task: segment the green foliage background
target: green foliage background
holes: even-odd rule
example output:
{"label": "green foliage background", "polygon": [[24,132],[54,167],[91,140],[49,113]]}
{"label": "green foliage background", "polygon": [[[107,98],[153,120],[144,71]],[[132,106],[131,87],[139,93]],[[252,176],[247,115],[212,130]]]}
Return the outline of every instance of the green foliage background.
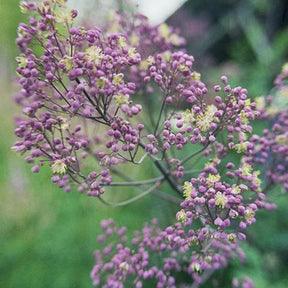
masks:
{"label": "green foliage background", "polygon": [[[130,232],[136,229],[140,229],[141,223],[148,221],[155,217],[159,217],[162,224],[169,223],[175,214],[176,208],[153,196],[149,196],[127,207],[119,208],[111,208],[99,204],[96,199],[87,197],[74,191],[68,194],[61,191],[50,182],[51,173],[48,168],[41,170],[39,175],[31,174],[29,165],[25,165],[23,159],[10,152],[10,147],[15,139],[13,132],[13,117],[19,112],[12,100],[13,95],[17,89],[14,83],[15,58],[18,53],[14,43],[16,35],[17,24],[25,19],[18,9],[19,0],[0,0],[0,65],[0,102],[0,265],[0,287],[11,288],[41,288],[47,287],[60,288],[64,287],[79,288],[92,287],[89,274],[93,264],[93,251],[97,248],[96,239],[100,232],[99,223],[101,219],[113,217],[119,225],[126,225]],[[259,213],[258,222],[249,230],[248,245],[243,246],[247,254],[247,260],[245,264],[233,263],[226,269],[218,273],[219,283],[214,281],[207,283],[207,287],[230,287],[232,276],[246,274],[255,281],[256,287],[263,288],[269,287],[280,288],[288,287],[287,265],[288,261],[288,196],[278,187],[271,192],[271,197],[278,206],[278,210],[271,212],[264,211]],[[263,83],[271,78],[274,67],[268,76],[262,71],[268,67],[256,61],[257,65],[247,67],[242,69],[239,75],[245,76],[247,88],[263,93]],[[241,58],[250,48],[244,37],[235,47],[231,54],[230,61],[234,62],[241,66]],[[273,56],[278,62],[288,38],[283,36],[285,31],[281,31],[282,42],[279,40],[273,49]],[[209,77],[220,76],[221,69],[211,67],[202,72]],[[110,191],[112,200],[118,199],[118,195],[126,193],[132,194],[136,191],[123,191],[117,192]],[[144,178],[153,172],[148,167],[144,167]],[[263,124],[257,124],[255,128],[259,130]]]}

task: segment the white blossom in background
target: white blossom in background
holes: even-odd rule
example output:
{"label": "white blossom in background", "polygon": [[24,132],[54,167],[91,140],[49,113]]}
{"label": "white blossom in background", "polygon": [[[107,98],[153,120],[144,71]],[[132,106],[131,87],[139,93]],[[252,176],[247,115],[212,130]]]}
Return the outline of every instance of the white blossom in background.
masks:
{"label": "white blossom in background", "polygon": [[152,0],[134,0],[133,2],[138,4],[139,6],[139,11],[145,15],[150,19],[151,24],[158,24],[164,21],[169,17],[183,5],[187,0],[156,0],[158,1]]}
{"label": "white blossom in background", "polygon": [[69,0],[68,5],[78,10],[81,17],[86,17],[88,13],[93,15],[95,10],[99,16],[100,20],[107,14],[109,10],[114,9],[118,7],[130,7],[131,10],[137,10],[141,13],[147,16],[150,20],[151,24],[158,24],[164,21],[182,6],[187,0],[149,0],[128,0],[124,1],[106,0],[93,0],[95,1],[87,0],[78,1],[76,0]]}

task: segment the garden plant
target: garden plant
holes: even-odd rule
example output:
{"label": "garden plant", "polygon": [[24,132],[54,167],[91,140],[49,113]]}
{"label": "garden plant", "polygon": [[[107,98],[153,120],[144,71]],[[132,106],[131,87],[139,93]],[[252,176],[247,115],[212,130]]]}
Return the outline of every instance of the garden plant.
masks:
{"label": "garden plant", "polygon": [[[113,219],[102,220],[101,225],[104,235],[98,235],[98,240],[102,248],[94,252],[95,262],[90,275],[94,286],[103,287],[199,287],[234,258],[246,261],[240,242],[246,239],[246,228],[256,222],[258,209],[271,210],[277,208],[269,199],[269,192],[273,186],[281,184],[281,188],[288,191],[288,111],[283,104],[287,95],[288,64],[284,65],[281,72],[276,79],[274,92],[264,97],[254,98],[244,87],[231,85],[226,75],[215,81],[214,88],[207,87],[193,67],[194,58],[185,51],[185,41],[178,30],[164,23],[153,27],[145,16],[115,13],[108,24],[103,27],[78,26],[74,23],[78,11],[67,8],[65,0],[47,0],[42,2],[21,2],[21,11],[29,16],[29,23],[19,25],[17,43],[20,50],[17,72],[20,89],[14,99],[22,108],[22,116],[17,117],[15,133],[19,140],[11,148],[26,157],[25,162],[32,164],[31,172],[38,173],[45,164],[51,167],[51,181],[68,193],[78,191],[91,197],[91,201],[99,201],[108,206],[121,206],[130,205],[151,193],[175,206],[177,212],[174,220],[166,228],[155,218],[149,223],[142,223],[132,237],[125,227],[118,227]],[[233,280],[232,287],[253,287],[253,282],[248,278]],[[255,121],[266,122],[266,128],[260,134],[254,134],[252,126]],[[127,192],[127,199],[119,201],[115,191],[133,187],[133,195]]]}

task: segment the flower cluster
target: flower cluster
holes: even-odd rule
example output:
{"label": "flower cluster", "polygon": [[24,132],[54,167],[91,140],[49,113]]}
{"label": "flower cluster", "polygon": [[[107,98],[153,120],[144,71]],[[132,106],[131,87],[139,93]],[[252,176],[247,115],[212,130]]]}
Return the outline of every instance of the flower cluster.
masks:
{"label": "flower cluster", "polygon": [[[244,229],[249,225],[256,221],[255,214],[259,208],[273,209],[274,206],[265,202],[265,194],[261,193],[260,185],[262,181],[258,178],[259,174],[258,171],[253,171],[251,166],[245,163],[241,163],[239,168],[235,170],[235,165],[229,162],[226,166],[227,171],[226,176],[227,181],[223,180],[224,172],[225,167],[220,166],[220,159],[213,159],[212,162],[207,164],[202,173],[200,173],[197,179],[193,178],[185,183],[183,188],[183,192],[185,199],[180,205],[182,209],[176,216],[177,220],[181,221],[186,226],[190,226],[196,220],[201,219],[204,225],[209,225],[218,230],[227,231],[227,238],[230,238],[229,229],[237,227]],[[219,172],[220,167],[222,171],[222,177]],[[243,235],[239,234],[240,239]]]}
{"label": "flower cluster", "polygon": [[286,192],[288,189],[288,126],[288,112],[287,105],[288,85],[287,86],[288,73],[287,62],[283,67],[281,72],[275,80],[276,89],[273,96],[271,95],[265,99],[260,98],[263,105],[259,107],[262,116],[267,122],[267,127],[262,131],[262,135],[253,135],[249,141],[253,144],[253,148],[250,152],[245,161],[253,166],[258,164],[260,168],[261,166],[266,176],[265,190],[269,189],[274,183],[281,183]]}
{"label": "flower cluster", "polygon": [[[216,231],[212,232],[205,228],[199,229],[196,233],[193,229],[185,230],[180,223],[168,227],[164,230],[159,229],[155,218],[151,224],[144,225],[142,231],[135,232],[131,243],[127,243],[126,231],[125,227],[118,229],[113,220],[109,219],[101,222],[102,227],[104,234],[99,236],[98,240],[103,246],[102,250],[97,250],[94,255],[96,264],[91,272],[91,277],[95,286],[106,287],[144,287],[149,283],[155,287],[178,287],[179,283],[184,284],[179,274],[181,272],[191,276],[199,285],[201,282],[201,276],[204,271],[208,269],[218,269],[226,265],[228,259],[234,257],[236,254],[243,258],[243,252],[238,248],[236,236],[232,241],[232,236],[228,239],[223,233]],[[117,239],[117,244],[109,243],[113,237]]]}
{"label": "flower cluster", "polygon": [[[33,2],[21,2],[22,12],[34,14],[29,20],[29,24],[19,24],[17,43],[22,53],[17,59],[20,90],[15,101],[22,106],[26,118],[17,119],[15,134],[23,140],[16,143],[13,147],[17,152],[29,154],[26,159],[28,163],[36,163],[32,168],[32,172],[38,172],[45,162],[50,163],[51,169],[55,175],[51,180],[67,191],[71,189],[71,184],[77,184],[79,192],[87,190],[89,195],[98,196],[105,191],[101,185],[111,183],[110,166],[125,162],[134,162],[139,146],[144,147],[148,153],[156,154],[160,151],[146,143],[141,143],[140,133],[146,125],[137,121],[131,122],[142,110],[142,105],[133,102],[139,82],[146,76],[138,73],[145,66],[138,50],[145,48],[146,53],[152,45],[157,45],[161,51],[183,43],[183,39],[165,24],[153,28],[144,16],[136,14],[133,28],[123,22],[126,17],[114,17],[114,27],[126,27],[125,31],[114,33],[108,25],[102,33],[98,28],[88,29],[82,27],[76,28],[72,25],[78,11],[67,9],[65,1],[46,0],[41,3]],[[99,164],[100,171],[91,171],[84,176],[83,172],[87,156],[92,156]],[[86,129],[87,125],[96,126],[98,131]],[[39,56],[34,50],[35,45],[42,52]],[[128,79],[138,78],[134,83]]]}
{"label": "flower cluster", "polygon": [[[96,264],[91,274],[95,286],[108,287],[140,287],[151,284],[157,287],[177,287],[182,284],[180,274],[185,272],[197,286],[215,270],[225,266],[228,259],[238,257],[243,260],[244,256],[239,247],[239,241],[245,240],[245,228],[256,221],[256,213],[260,208],[273,209],[274,205],[267,202],[265,193],[271,184],[281,182],[288,190],[288,148],[288,109],[276,110],[277,102],[272,96],[253,102],[248,96],[248,91],[241,86],[231,87],[225,75],[211,90],[201,80],[201,75],[193,70],[194,58],[185,51],[176,48],[185,44],[178,31],[164,24],[153,27],[143,15],[127,16],[116,13],[103,29],[95,28],[75,27],[74,20],[78,12],[67,8],[65,0],[46,0],[42,2],[21,2],[22,12],[31,14],[28,24],[19,24],[17,43],[21,52],[17,58],[20,89],[14,100],[22,107],[23,116],[16,119],[15,135],[20,139],[12,148],[17,152],[26,155],[26,162],[33,164],[32,171],[36,174],[46,162],[51,168],[51,180],[68,193],[75,185],[79,192],[84,192],[109,205],[126,205],[152,192],[162,198],[171,200],[171,196],[157,189],[164,183],[168,184],[180,204],[175,223],[165,229],[160,229],[155,221],[136,233],[130,242],[126,236],[126,228],[118,229],[112,220],[102,221],[103,235],[99,236],[99,242],[106,245],[104,249],[95,252]],[[103,196],[106,186],[133,186],[138,188],[151,186],[135,198],[119,203],[109,203]],[[143,159],[148,159],[158,173],[155,178],[134,181],[119,168],[124,162],[129,168],[140,167]],[[263,137],[252,134],[251,121],[258,117],[268,120],[272,127],[263,131]],[[277,90],[282,96],[288,91],[284,80],[288,77],[287,64],[276,80]],[[262,186],[261,178],[262,168],[257,169],[257,163],[264,164],[269,181]],[[250,280],[244,280],[242,287],[252,287]],[[232,162],[228,158],[232,153],[236,160]],[[116,183],[114,175],[124,181]],[[199,170],[189,170],[194,164]],[[234,287],[240,284],[235,280]],[[200,156],[204,161],[198,161]]]}
{"label": "flower cluster", "polygon": [[[31,170],[36,173],[45,162],[50,163],[51,169],[55,176],[51,180],[69,192],[72,183],[78,185],[78,191],[87,190],[89,195],[98,196],[103,193],[103,185],[111,183],[110,167],[123,162],[137,163],[137,157],[144,156],[142,150],[150,156],[159,154],[161,160],[172,147],[182,151],[184,145],[200,143],[205,147],[216,140],[217,135],[226,128],[228,133],[229,148],[242,152],[248,148],[244,133],[251,132],[249,121],[255,117],[255,106],[247,97],[247,90],[240,87],[232,88],[228,85],[226,76],[222,76],[223,90],[219,85],[215,86],[215,91],[220,94],[216,96],[214,104],[207,104],[205,99],[208,89],[200,80],[200,75],[192,69],[194,58],[183,52],[173,52],[172,45],[179,45],[184,42],[172,29],[164,25],[151,27],[144,16],[136,16],[135,23],[139,23],[132,29],[121,17],[116,17],[118,26],[127,28],[119,33],[102,32],[97,28],[87,30],[83,27],[77,28],[73,27],[73,20],[77,15],[76,10],[69,10],[65,5],[65,1],[49,1],[40,3],[22,2],[22,9],[35,14],[30,20],[30,25],[20,23],[17,41],[22,54],[17,58],[19,81],[22,88],[16,97],[16,102],[23,106],[23,113],[28,117],[17,120],[16,135],[24,140],[15,143],[13,148],[20,153],[28,152],[27,162],[36,164]],[[160,111],[152,134],[145,129],[147,122],[141,123],[137,117],[144,107],[139,103],[133,103],[137,98],[139,102],[154,85],[162,95]],[[90,154],[98,162],[100,170],[94,171],[84,174],[85,160]],[[163,52],[146,56],[147,52],[153,45]],[[182,177],[182,165],[177,165],[176,171],[172,171],[171,175]],[[190,106],[183,112],[174,109],[180,105]],[[43,52],[39,55],[32,49],[35,45]],[[240,143],[236,144],[232,141],[237,133]],[[88,125],[97,127],[97,134],[94,129],[87,129]],[[139,53],[145,46],[145,53]]]}
{"label": "flower cluster", "polygon": [[[123,227],[118,231],[111,219],[103,222],[102,227],[105,233],[99,239],[103,244],[106,240],[109,244],[104,248],[95,252],[95,259],[97,263],[92,271],[91,276],[96,286],[106,284],[102,287],[112,287],[117,284],[120,288],[130,284],[131,275],[134,280],[133,285],[141,288],[149,278],[156,282],[155,287],[178,287],[182,282],[176,275],[181,271],[187,273],[195,283],[201,284],[202,278],[206,273],[227,266],[227,260],[236,256],[244,261],[244,254],[239,248],[239,242],[246,239],[244,231],[248,225],[253,224],[256,220],[256,214],[259,208],[273,209],[274,205],[265,202],[265,194],[259,192],[260,188],[259,172],[252,172],[252,167],[245,163],[241,164],[238,170],[233,163],[226,164],[226,178],[230,181],[224,181],[219,173],[221,161],[213,158],[205,167],[198,177],[185,182],[183,188],[184,199],[180,206],[181,210],[175,215],[178,223],[163,230],[159,229],[155,220],[152,225],[145,225],[141,233],[137,232],[129,245],[125,244],[127,240],[126,236],[120,243],[112,245],[107,238],[114,234],[123,237],[119,231],[125,231]],[[151,255],[155,254],[159,254],[161,262],[156,262]]]}

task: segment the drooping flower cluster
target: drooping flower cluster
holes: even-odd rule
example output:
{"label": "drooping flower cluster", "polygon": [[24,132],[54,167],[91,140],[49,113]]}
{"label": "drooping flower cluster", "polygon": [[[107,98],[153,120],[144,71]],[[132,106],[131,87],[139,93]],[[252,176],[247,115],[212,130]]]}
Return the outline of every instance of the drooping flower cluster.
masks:
{"label": "drooping flower cluster", "polygon": [[[22,53],[17,59],[19,82],[22,88],[16,97],[16,102],[23,106],[23,112],[28,118],[17,120],[16,135],[24,140],[15,143],[13,148],[20,153],[28,153],[27,162],[36,164],[31,170],[36,173],[45,162],[49,162],[55,176],[51,180],[69,192],[71,182],[77,183],[79,191],[88,190],[88,195],[99,196],[103,191],[101,185],[111,183],[109,167],[126,161],[134,162],[139,146],[144,147],[151,155],[160,152],[140,142],[140,133],[145,125],[141,123],[131,123],[130,119],[138,115],[142,108],[141,104],[133,103],[138,83],[128,80],[136,77],[139,67],[145,66],[138,51],[139,47],[148,48],[156,43],[161,51],[180,44],[184,41],[167,26],[152,27],[144,16],[136,15],[135,22],[140,21],[130,35],[130,25],[121,33],[104,33],[97,29],[73,28],[73,21],[78,11],[68,9],[63,1],[52,1],[32,2],[21,2],[22,12],[34,14],[29,20],[30,24],[19,24],[17,43]],[[90,171],[89,175],[83,175],[83,166],[88,155],[94,156],[100,165],[100,171]],[[118,27],[124,27],[124,18],[114,17],[119,20]],[[97,126],[97,132],[91,129],[86,129],[87,125]],[[41,52],[39,56],[32,48],[36,46]],[[149,43],[146,34],[154,35]]]}
{"label": "drooping flower cluster", "polygon": [[[65,0],[46,0],[42,2],[21,2],[23,13],[30,13],[29,24],[20,24],[17,41],[21,54],[17,57],[19,82],[21,88],[14,100],[23,107],[24,116],[16,119],[15,135],[21,139],[13,145],[13,149],[26,156],[26,161],[33,164],[32,171],[37,173],[47,162],[53,175],[51,180],[68,193],[75,184],[79,191],[98,198],[104,203],[112,205],[123,205],[133,202],[133,199],[119,203],[110,203],[102,196],[105,186],[121,186],[150,187],[137,196],[135,200],[155,191],[164,183],[168,183],[171,189],[181,200],[175,223],[165,229],[160,229],[155,221],[138,232],[130,242],[125,235],[126,228],[118,229],[112,220],[103,221],[102,226],[104,233],[98,240],[107,246],[95,253],[96,264],[91,274],[95,286],[108,287],[141,287],[151,282],[156,287],[178,287],[182,280],[178,273],[190,275],[189,279],[199,285],[206,275],[226,265],[227,260],[236,256],[244,257],[237,243],[245,239],[244,229],[256,221],[256,213],[260,208],[273,209],[273,205],[268,203],[261,182],[261,169],[257,170],[255,163],[265,163],[270,183],[282,182],[287,190],[288,109],[273,114],[259,99],[256,104],[249,99],[247,90],[242,87],[231,87],[226,76],[221,76],[221,82],[210,91],[201,80],[201,75],[193,70],[194,57],[176,48],[185,43],[176,30],[164,24],[153,27],[143,15],[136,15],[133,19],[116,13],[111,21],[102,30],[95,28],[75,27],[73,23],[78,11],[68,9]],[[154,178],[134,181],[119,168],[121,164],[130,164],[132,168],[139,166],[146,157],[159,173]],[[251,121],[258,116],[269,120],[273,127],[271,131],[265,130],[263,137],[252,135]],[[279,91],[286,91],[284,81],[287,76],[287,66],[275,81]],[[123,178],[123,182],[115,182],[113,175]],[[197,162],[199,156],[206,160],[206,165]],[[237,155],[233,164],[229,159],[230,154]],[[192,160],[198,170],[190,170]],[[114,236],[116,243],[109,243]],[[270,96],[267,101],[272,105]]]}
{"label": "drooping flower cluster", "polygon": [[[135,84],[125,80],[123,72],[133,65],[139,64],[141,58],[136,49],[123,44],[125,37],[115,34],[103,35],[99,29],[73,28],[72,23],[78,12],[67,8],[64,1],[44,1],[43,3],[29,2],[24,2],[20,5],[24,10],[35,12],[35,16],[30,18],[30,26],[23,24],[19,25],[17,43],[23,53],[17,58],[19,82],[22,87],[20,92],[16,97],[16,101],[23,106],[23,113],[27,115],[27,119],[17,119],[16,135],[24,140],[13,145],[15,150],[22,153],[29,152],[27,162],[31,163],[38,162],[32,169],[36,173],[47,160],[56,176],[51,179],[60,187],[65,187],[66,191],[70,190],[70,180],[79,184],[79,191],[88,190],[90,195],[96,196],[103,192],[99,182],[107,184],[111,182],[111,177],[105,167],[115,164],[126,158],[117,151],[133,153],[139,141],[139,132],[144,127],[140,123],[136,129],[123,116],[133,117],[138,114],[142,108],[138,103],[134,105],[130,98],[135,92]],[[88,176],[82,175],[83,163],[89,153],[101,162],[102,171],[91,171]],[[84,125],[94,123],[98,131],[85,131]],[[39,57],[30,47],[34,45],[43,52]],[[107,143],[98,137],[102,134],[107,134]]]}

